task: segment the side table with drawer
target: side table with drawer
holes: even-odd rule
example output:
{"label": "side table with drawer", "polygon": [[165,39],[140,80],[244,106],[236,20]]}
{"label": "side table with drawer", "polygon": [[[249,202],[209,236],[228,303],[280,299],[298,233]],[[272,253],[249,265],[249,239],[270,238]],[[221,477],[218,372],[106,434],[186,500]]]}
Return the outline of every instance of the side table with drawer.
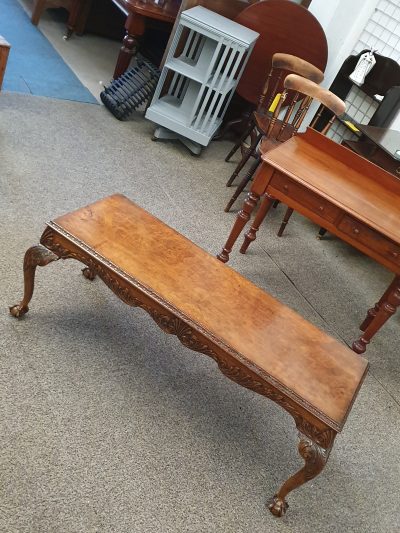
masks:
{"label": "side table with drawer", "polygon": [[359,353],[365,352],[367,344],[400,305],[400,180],[394,176],[314,130],[309,128],[304,134],[299,134],[262,156],[263,162],[258,169],[251,188],[224,247],[218,257],[223,262],[227,262],[233,246],[262,195],[263,199],[240,251],[245,253],[250,243],[255,240],[257,231],[274,201],[279,200],[378,262],[395,274],[394,279],[377,304],[368,311],[368,315],[359,328],[364,332],[353,344],[353,350]]}

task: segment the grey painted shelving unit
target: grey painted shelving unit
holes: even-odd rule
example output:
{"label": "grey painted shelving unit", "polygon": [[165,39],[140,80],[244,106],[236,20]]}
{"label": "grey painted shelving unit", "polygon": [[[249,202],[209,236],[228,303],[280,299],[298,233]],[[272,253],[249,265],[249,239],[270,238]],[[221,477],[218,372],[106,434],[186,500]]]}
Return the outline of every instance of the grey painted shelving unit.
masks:
{"label": "grey painted shelving unit", "polygon": [[153,99],[146,113],[146,117],[159,125],[154,134],[154,138],[178,138],[194,153],[198,154],[203,146],[207,146],[221,124],[222,120],[258,35],[253,31],[205,8],[198,6],[182,12],[177,29],[170,47]]}

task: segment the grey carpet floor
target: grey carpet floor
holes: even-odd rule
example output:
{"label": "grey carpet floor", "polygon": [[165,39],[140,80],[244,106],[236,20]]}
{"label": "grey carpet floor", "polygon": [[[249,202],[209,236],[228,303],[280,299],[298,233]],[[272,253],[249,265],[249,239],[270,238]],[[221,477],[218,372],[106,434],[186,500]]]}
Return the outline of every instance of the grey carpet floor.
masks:
{"label": "grey carpet floor", "polygon": [[[1,271],[0,473],[1,477],[0,532],[158,532],[400,532],[400,399],[399,316],[392,319],[369,346],[370,371],[342,434],[338,438],[324,474],[290,495],[290,509],[283,519],[274,519],[263,505],[279,484],[302,464],[296,452],[296,433],[292,419],[274,404],[224,378],[207,357],[187,351],[176,339],[164,335],[144,312],[126,307],[99,281],[90,283],[80,275],[80,265],[70,260],[39,269],[30,313],[19,322],[8,315],[7,306],[20,300],[22,289],[22,260],[25,249],[37,242],[47,220],[114,192],[122,192],[211,253],[220,251],[236,215],[223,213],[223,207],[232,192],[224,184],[234,165],[222,161],[231,143],[213,142],[201,158],[193,158],[179,145],[151,142],[152,125],[138,114],[126,123],[117,122],[103,107],[4,93],[0,95]],[[294,216],[283,239],[274,237],[284,209],[281,205],[268,219],[247,257],[233,251],[230,265],[342,342],[350,343],[358,334],[358,324],[391,279],[388,272],[333,237],[320,242],[315,237],[317,228],[299,216]]]}

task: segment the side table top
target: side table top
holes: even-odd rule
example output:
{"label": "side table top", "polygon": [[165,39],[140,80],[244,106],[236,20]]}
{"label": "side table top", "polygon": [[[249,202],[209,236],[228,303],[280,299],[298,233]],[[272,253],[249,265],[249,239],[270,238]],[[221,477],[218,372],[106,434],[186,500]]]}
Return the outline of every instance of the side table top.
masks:
{"label": "side table top", "polygon": [[278,147],[266,153],[262,157],[263,161],[271,165],[344,210],[348,213],[353,215],[395,242],[400,244],[400,180],[386,171],[341,145],[308,127],[307,132],[293,137]]}

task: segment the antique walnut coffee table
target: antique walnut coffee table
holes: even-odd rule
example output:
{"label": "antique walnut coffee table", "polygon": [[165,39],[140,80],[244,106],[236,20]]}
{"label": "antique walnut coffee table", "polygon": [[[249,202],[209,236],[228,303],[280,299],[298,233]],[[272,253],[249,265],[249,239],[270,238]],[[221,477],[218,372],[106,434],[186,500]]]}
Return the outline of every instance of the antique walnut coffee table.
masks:
{"label": "antique walnut coffee table", "polygon": [[318,475],[326,464],[337,433],[341,431],[367,370],[367,362],[308,322],[234,271],[155,218],[122,195],[114,195],[48,222],[39,244],[28,249],[24,259],[25,292],[22,301],[9,309],[14,318],[26,314],[33,292],[35,269],[61,259],[75,259],[85,264],[84,275],[92,281],[98,275],[120,299],[130,306],[139,307],[148,313],[163,331],[177,336],[181,343],[191,350],[205,354],[214,360],[223,374],[240,385],[271,399],[291,415],[299,432],[299,451],[305,466],[286,480],[269,503],[269,510],[280,517],[287,509],[286,495],[290,492]]}

